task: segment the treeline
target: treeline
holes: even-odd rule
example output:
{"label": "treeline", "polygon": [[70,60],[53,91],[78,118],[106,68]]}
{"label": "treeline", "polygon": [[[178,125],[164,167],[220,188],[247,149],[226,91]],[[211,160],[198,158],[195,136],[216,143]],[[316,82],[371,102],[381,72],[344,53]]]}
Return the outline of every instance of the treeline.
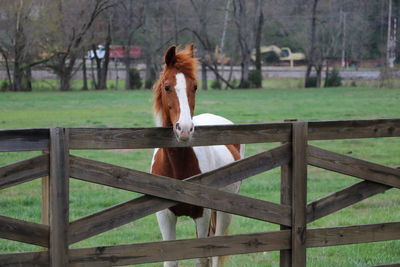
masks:
{"label": "treeline", "polygon": [[[39,66],[56,74],[60,91],[69,91],[74,74],[81,70],[83,74],[83,91],[92,87],[97,90],[106,89],[110,61],[109,48],[112,44],[124,46],[124,57],[122,61],[126,75],[125,88],[130,89],[135,88],[129,74],[138,62],[129,59],[129,46],[139,46],[142,52],[141,61],[145,66],[144,80],[145,87],[149,89],[160,69],[163,53],[169,45],[195,43],[200,61],[202,88],[207,89],[207,73],[212,72],[216,78],[217,87],[241,88],[260,87],[262,60],[260,47],[270,45],[290,48],[305,54],[307,63],[306,84],[312,75],[317,78],[313,86],[321,86],[321,73],[330,59],[341,60],[344,65],[351,60],[381,59],[384,65],[389,53],[399,56],[397,32],[392,29],[398,25],[400,14],[400,0],[194,0],[60,0],[0,0],[0,47],[1,63],[7,74],[6,86],[9,91],[32,91],[32,68]],[[100,43],[104,46],[106,53],[101,59],[95,52],[93,74],[90,78],[86,69],[87,51],[96,49]],[[221,75],[221,70],[235,65],[240,65],[240,81],[233,82],[231,75]],[[388,37],[391,33],[394,38],[389,48]]]}

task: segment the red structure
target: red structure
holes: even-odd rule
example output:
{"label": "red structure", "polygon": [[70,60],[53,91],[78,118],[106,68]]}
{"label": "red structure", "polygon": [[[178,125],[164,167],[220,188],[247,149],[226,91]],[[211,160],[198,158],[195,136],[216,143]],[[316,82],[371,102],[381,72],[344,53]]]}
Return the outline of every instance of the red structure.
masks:
{"label": "red structure", "polygon": [[[111,45],[110,48],[110,59],[121,59],[125,58],[125,47],[121,45]],[[129,49],[129,58],[132,59],[138,59],[141,57],[142,51],[140,47],[136,46],[130,46]]]}

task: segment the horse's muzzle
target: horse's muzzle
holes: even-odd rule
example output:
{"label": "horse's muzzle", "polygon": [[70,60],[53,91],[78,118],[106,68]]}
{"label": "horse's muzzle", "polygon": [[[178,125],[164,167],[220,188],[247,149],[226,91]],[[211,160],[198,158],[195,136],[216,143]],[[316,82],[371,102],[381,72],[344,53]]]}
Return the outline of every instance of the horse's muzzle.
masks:
{"label": "horse's muzzle", "polygon": [[192,123],[188,125],[181,125],[180,123],[176,123],[174,127],[174,130],[176,137],[179,142],[186,142],[190,141],[194,131],[194,127],[193,123]]}

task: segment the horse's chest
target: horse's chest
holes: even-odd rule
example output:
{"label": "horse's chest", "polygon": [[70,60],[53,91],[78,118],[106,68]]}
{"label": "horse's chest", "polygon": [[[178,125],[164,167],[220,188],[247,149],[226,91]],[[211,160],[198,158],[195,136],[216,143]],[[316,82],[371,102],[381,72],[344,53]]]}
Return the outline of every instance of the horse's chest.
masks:
{"label": "horse's chest", "polygon": [[[153,163],[151,171],[154,174],[160,175],[176,179],[182,180],[190,177],[200,173],[201,172],[199,166],[198,161],[194,152],[192,148],[183,148],[181,149],[158,149],[155,153],[153,160]],[[179,204],[169,209],[177,216],[189,216],[194,219],[202,217],[204,208],[187,204]]]}

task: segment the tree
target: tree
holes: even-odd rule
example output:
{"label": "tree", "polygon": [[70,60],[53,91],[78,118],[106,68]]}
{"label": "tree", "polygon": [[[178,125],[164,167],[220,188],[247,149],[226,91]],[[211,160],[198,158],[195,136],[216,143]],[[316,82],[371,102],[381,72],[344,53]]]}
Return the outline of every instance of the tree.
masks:
{"label": "tree", "polygon": [[125,67],[125,89],[132,89],[133,86],[130,83],[129,74],[131,67],[130,51],[130,47],[134,44],[134,38],[138,33],[144,23],[144,1],[124,0],[119,2],[114,11],[116,13],[114,26],[113,29],[115,32],[115,38],[120,41],[123,45],[124,54],[123,63]]}
{"label": "tree", "polygon": [[255,66],[257,78],[255,82],[256,82],[255,87],[259,88],[262,87],[262,71],[261,52],[261,48],[262,30],[264,22],[263,9],[263,0],[256,0],[255,13],[254,22],[255,44],[254,42],[255,56]]}
{"label": "tree", "polygon": [[[38,58],[39,51],[37,46],[35,46],[38,40],[35,29],[38,19],[36,13],[41,7],[42,1],[30,1],[18,0],[20,1],[0,2],[3,12],[4,20],[2,24],[2,27],[6,33],[0,42],[0,52],[5,60],[5,65],[7,72],[9,87],[12,91],[32,91],[31,81],[32,79],[31,72],[31,68],[36,65],[43,63],[45,61]],[[11,72],[11,65],[12,67],[12,75]]]}
{"label": "tree", "polygon": [[262,31],[264,22],[263,15],[263,0],[254,0],[253,2],[241,0],[234,0],[234,19],[237,30],[237,36],[240,49],[240,54],[241,58],[240,62],[241,68],[241,77],[239,87],[242,88],[250,88],[249,77],[249,73],[251,61],[251,54],[253,49],[256,49],[256,66],[258,83],[252,86],[261,87],[261,55],[260,51]]}
{"label": "tree", "polygon": [[85,1],[71,0],[67,1],[59,0],[47,0],[47,4],[42,13],[48,26],[47,31],[48,38],[44,39],[43,45],[52,56],[50,60],[45,65],[52,70],[58,76],[60,84],[59,89],[62,91],[69,91],[71,88],[70,83],[75,70],[77,59],[81,57],[85,52],[84,50],[87,34],[98,16],[103,12],[114,5],[114,0],[89,0]]}

